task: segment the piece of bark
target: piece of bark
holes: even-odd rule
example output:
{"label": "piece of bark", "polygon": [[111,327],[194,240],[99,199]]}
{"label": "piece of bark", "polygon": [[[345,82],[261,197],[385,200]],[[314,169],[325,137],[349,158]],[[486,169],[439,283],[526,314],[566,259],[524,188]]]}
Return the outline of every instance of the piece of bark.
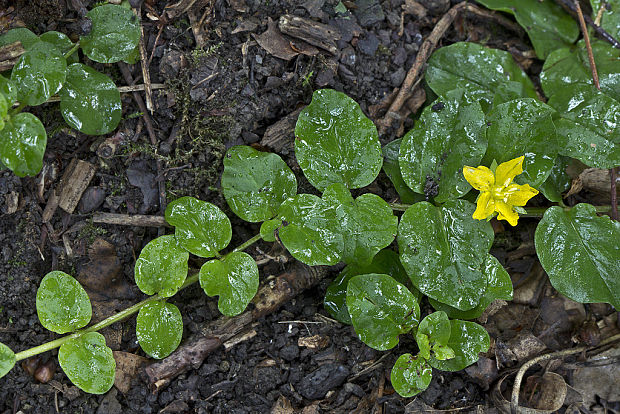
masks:
{"label": "piece of bark", "polygon": [[164,216],[138,215],[132,215],[109,213],[98,213],[93,216],[93,223],[106,224],[120,225],[144,227],[171,227],[165,220]]}
{"label": "piece of bark", "polygon": [[11,69],[17,62],[19,58],[25,51],[20,41],[17,41],[0,47],[0,73]]}
{"label": "piece of bark", "polygon": [[335,55],[339,52],[335,42],[340,39],[340,34],[335,28],[307,19],[292,15],[284,15],[280,17],[278,26],[281,32],[304,41],[310,44],[325,50]]}
{"label": "piece of bark", "polygon": [[96,167],[91,163],[81,160],[73,159],[67,169],[60,184],[59,199],[59,207],[70,214],[75,210],[83,193],[90,183],[95,173]]}
{"label": "piece of bark", "polygon": [[275,123],[267,127],[260,144],[282,155],[286,155],[293,152],[294,134],[295,125],[300,112],[304,108],[299,108],[299,109],[289,114]]}
{"label": "piece of bark", "polygon": [[293,50],[289,41],[282,35],[275,22],[269,17],[268,24],[268,29],[260,35],[252,34],[257,43],[270,54],[284,60],[290,60],[299,54],[299,52]]}

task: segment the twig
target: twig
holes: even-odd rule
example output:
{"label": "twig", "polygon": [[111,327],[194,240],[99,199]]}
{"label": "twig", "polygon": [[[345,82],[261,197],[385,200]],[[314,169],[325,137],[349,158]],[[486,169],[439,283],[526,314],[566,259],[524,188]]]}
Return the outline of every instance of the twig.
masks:
{"label": "twig", "polygon": [[109,213],[97,213],[92,216],[93,223],[131,226],[146,227],[171,227],[165,220],[165,218],[161,216],[137,215],[132,215]]}
{"label": "twig", "polygon": [[[138,85],[120,86],[117,88],[120,93],[124,93],[144,91],[146,87],[143,83]],[[48,103],[60,102],[61,98],[57,95],[53,95],[45,102]],[[166,88],[164,84],[157,83],[155,84],[151,84],[151,89],[161,89]]]}
{"label": "twig", "polygon": [[611,182],[610,188],[611,192],[610,196],[611,198],[611,219],[618,221],[619,219],[618,209],[617,196],[616,184],[617,178],[616,167],[609,169],[610,172]]}
{"label": "twig", "polygon": [[589,62],[593,80],[595,86],[599,91],[600,89],[599,79],[593,54],[588,32],[587,28],[581,8],[578,0],[574,0],[574,4],[577,12],[578,19],[584,38],[588,55]]}
{"label": "twig", "polygon": [[[584,15],[584,18],[587,24],[594,29],[595,32],[602,38],[609,43],[615,48],[620,49],[620,42],[617,40],[609,33],[593,21],[589,15]],[[555,0],[561,7],[571,15],[575,16],[577,12],[573,7],[574,7],[570,0]]]}
{"label": "twig", "polygon": [[[145,87],[145,92],[146,106],[150,113],[153,114],[152,93],[149,68],[150,61],[151,60],[147,59],[146,48],[144,40],[144,31],[143,26],[144,25],[140,24],[140,31],[141,33],[138,46],[141,60],[141,65],[143,80]],[[139,18],[141,14],[141,5],[134,10],[134,12]]]}

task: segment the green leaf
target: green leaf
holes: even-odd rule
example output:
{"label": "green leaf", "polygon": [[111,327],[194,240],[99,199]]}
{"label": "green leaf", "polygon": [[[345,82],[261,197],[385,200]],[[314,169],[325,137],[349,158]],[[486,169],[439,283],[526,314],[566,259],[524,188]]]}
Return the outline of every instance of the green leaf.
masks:
{"label": "green leaf", "polygon": [[419,337],[423,335],[427,337],[431,345],[439,344],[443,346],[447,345],[451,334],[451,327],[450,322],[446,313],[441,311],[438,311],[426,316],[419,324],[416,334],[416,341],[419,341]]}
{"label": "green leaf", "polygon": [[425,197],[412,191],[407,185],[403,179],[398,159],[399,155],[402,138],[393,140],[382,148],[383,158],[383,170],[394,186],[399,196],[402,203],[409,204],[424,200]]}
{"label": "green leaf", "polygon": [[43,278],[37,291],[36,303],[37,314],[42,325],[47,329],[60,334],[72,332],[87,325],[91,319],[92,313],[91,303],[86,292],[79,282],[69,275],[60,271],[51,271]]}
{"label": "green leaf", "polygon": [[118,5],[107,4],[97,7],[88,12],[86,16],[92,20],[92,28],[89,34],[81,37],[80,44],[86,56],[97,62],[104,63],[114,63],[129,57],[132,53],[138,44],[140,39],[140,24],[138,18],[134,15],[132,11]]}
{"label": "green leaf", "polygon": [[311,103],[299,115],[295,130],[295,152],[299,165],[310,183],[321,191],[333,183],[341,183],[350,189],[363,187],[370,184],[377,176],[382,166],[382,153],[377,131],[373,122],[364,115],[357,103],[343,93],[328,89],[314,91]]}
{"label": "green leaf", "polygon": [[413,357],[411,354],[407,353],[400,356],[395,363],[391,371],[390,380],[395,391],[401,396],[406,398],[414,396],[427,389],[432,379],[432,368],[425,359],[419,356]]}
{"label": "green leaf", "polygon": [[6,123],[5,127],[0,132],[0,162],[13,171],[17,176],[22,177],[27,175],[34,176],[41,170],[43,157],[45,151],[47,140],[47,136],[44,126],[38,118],[30,113],[23,112],[11,117]]}
{"label": "green leaf", "polygon": [[563,200],[562,193],[569,189],[571,184],[571,179],[566,170],[569,164],[570,158],[559,155],[556,159],[549,176],[545,182],[538,187],[541,192],[549,201],[555,202],[559,202]]}
{"label": "green leaf", "polygon": [[431,349],[430,340],[428,336],[423,334],[419,335],[416,335],[416,341],[418,345],[419,350],[419,354],[422,358],[427,359],[431,358],[430,357],[430,353]]}
{"label": "green leaf", "polygon": [[242,219],[249,222],[260,222],[273,218],[277,213],[279,206],[288,198],[294,196],[297,192],[297,182],[294,174],[286,164],[277,154],[261,152],[247,146],[234,146],[228,150],[224,158],[224,170],[221,180],[222,190],[228,204],[233,212]]}
{"label": "green leaf", "polygon": [[271,219],[273,220],[268,220],[262,223],[260,229],[260,233],[261,237],[264,241],[271,242],[276,242],[276,237],[275,232],[279,230],[282,225],[282,221],[279,219]]}
{"label": "green leaf", "polygon": [[467,97],[473,102],[482,99],[490,104],[495,102],[497,104],[521,97],[527,97],[536,98],[535,89],[530,79],[516,63],[510,53],[495,49],[489,49],[475,43],[460,42],[436,50],[429,60],[425,77],[428,84],[437,95],[444,96],[450,91],[456,89],[463,89]]}
{"label": "green leaf", "polygon": [[560,117],[555,122],[558,134],[566,138],[567,142],[561,149],[561,154],[578,159],[590,167],[607,169],[620,165],[620,103],[604,94],[586,86],[575,85],[571,87],[563,87],[562,91],[556,92],[549,101],[550,105],[558,111]]}
{"label": "green leaf", "polygon": [[259,276],[257,264],[251,256],[243,252],[232,252],[223,257],[221,260],[212,260],[204,264],[201,268],[199,276],[200,285],[208,296],[214,296],[219,295],[218,308],[225,316],[234,316],[239,314],[244,311],[249,303],[257,293],[259,284]]}
{"label": "green leaf", "polygon": [[115,84],[110,78],[88,66],[78,63],[70,65],[67,69],[67,79],[65,85],[59,92],[61,113],[66,122],[72,127],[88,135],[101,135],[112,131],[116,128],[120,121],[122,113],[120,94]]}
{"label": "green leaf", "polygon": [[476,323],[472,322],[457,320],[451,320],[451,333],[447,346],[451,348],[455,354],[453,358],[446,360],[441,360],[432,357],[428,362],[434,368],[446,371],[459,371],[476,362],[479,358],[479,353],[488,351],[490,343],[490,339],[486,330],[481,326]]}
{"label": "green leaf", "polygon": [[15,28],[8,31],[0,37],[0,46],[4,46],[13,43],[17,41],[21,42],[23,48],[27,50],[32,46],[40,41],[36,34],[26,28]]}
{"label": "green leaf", "polygon": [[398,220],[389,204],[379,197],[373,194],[367,193],[360,196],[354,200],[349,190],[343,184],[337,183],[328,187],[323,194],[323,199],[327,204],[335,207],[337,219],[341,224],[344,241],[344,252],[341,260],[347,263],[356,263],[361,265],[370,264],[374,256],[382,249],[391,244],[397,234]]}
{"label": "green leaf", "polygon": [[19,59],[13,68],[11,74],[11,80],[15,84],[17,91],[17,98],[20,102],[30,106],[34,106],[39,105],[45,102],[54,94],[60,90],[66,78],[67,63],[61,52],[54,46],[49,43],[40,41],[31,46]]}
{"label": "green leaf", "polygon": [[16,362],[15,353],[6,345],[0,342],[0,379],[5,375],[12,369]]}
{"label": "green leaf", "polygon": [[434,105],[427,106],[413,128],[403,137],[400,149],[399,163],[403,178],[407,185],[416,192],[434,198],[439,203],[460,197],[470,191],[471,187],[464,178],[462,171],[464,165],[478,166],[487,148],[487,140],[484,127],[484,114],[478,102],[469,103],[459,95],[461,91],[453,91],[445,98],[439,98]]}
{"label": "green leaf", "polygon": [[447,201],[442,207],[436,207],[427,202],[420,202],[409,207],[402,216],[399,227],[398,242],[402,263],[414,285],[424,294],[439,301],[462,310],[472,309],[478,304],[487,284],[484,272],[484,263],[493,240],[493,230],[488,222],[471,219],[476,206],[464,200]]}
{"label": "green leaf", "polygon": [[601,22],[600,26],[612,36],[617,39],[620,37],[620,0],[590,0],[593,12],[593,17],[596,17],[602,5],[603,7]]}
{"label": "green leaf", "polygon": [[588,204],[580,204],[567,210],[558,207],[551,207],[546,211],[535,232],[535,246],[541,264],[547,273],[552,284],[559,292],[571,299],[581,303],[606,302],[611,304],[616,308],[620,307],[620,249],[618,242],[620,238],[620,222],[610,220],[607,216],[597,217],[595,208]]}
{"label": "green leaf", "polygon": [[17,90],[14,84],[11,80],[4,77],[0,75],[0,92],[4,95],[6,99],[8,104],[11,105],[15,102],[17,94]]}
{"label": "green leaf", "polygon": [[512,300],[513,294],[513,288],[510,276],[496,258],[492,255],[488,254],[484,264],[484,274],[487,280],[486,288],[477,306],[472,309],[463,311],[437,301],[435,299],[429,298],[430,305],[437,310],[445,312],[450,318],[467,319],[475,319],[481,316],[487,307],[496,299]]}
{"label": "green leaf", "polygon": [[163,297],[169,297],[174,295],[183,284],[187,276],[189,253],[181,247],[174,236],[170,235],[165,235],[157,238],[149,242],[142,250],[135,264],[135,280],[138,287],[142,292],[148,295],[158,294]]}
{"label": "green leaf", "polygon": [[6,99],[4,95],[5,94],[0,93],[0,130],[4,129],[5,123],[5,119],[7,115],[9,108],[9,104]]}
{"label": "green leaf", "polygon": [[167,222],[175,227],[175,235],[181,247],[198,256],[207,258],[216,256],[218,252],[228,246],[232,237],[232,230],[229,218],[215,205],[192,197],[182,197],[168,204],[165,214]]}
{"label": "green leaf", "polygon": [[[41,41],[49,43],[56,47],[64,56],[75,44],[70,40],[68,36],[62,33],[55,31],[49,31],[42,34],[39,38]],[[66,59],[68,65],[79,62],[79,55],[75,52]]]}
{"label": "green leaf", "polygon": [[130,64],[136,64],[141,58],[139,47],[139,45],[137,45],[134,49],[126,58],[122,59],[123,62]]}
{"label": "green leaf", "polygon": [[[545,104],[534,99],[526,98],[511,101],[497,106],[488,114],[487,119],[489,125],[487,132],[489,143],[487,151],[482,162],[483,165],[489,165],[494,158],[498,164],[524,155],[523,173],[517,177],[516,181],[522,184],[527,183],[536,188],[546,180],[552,169],[559,149],[559,145],[555,127],[552,119],[553,109]],[[466,164],[475,166],[477,164]]]}
{"label": "green leaf", "polygon": [[454,358],[456,355],[455,351],[450,347],[437,344],[435,344],[432,349],[435,358],[442,361]]}
{"label": "green leaf", "polygon": [[397,282],[390,276],[383,274],[367,274],[354,276],[348,283],[346,301],[349,313],[356,333],[363,342],[374,349],[381,350],[391,349],[399,343],[398,335],[409,331],[418,324],[420,313],[419,305],[414,296],[405,286]]}
{"label": "green leaf", "polygon": [[114,359],[112,350],[106,345],[104,336],[96,332],[90,332],[69,340],[59,347],[58,357],[60,365],[67,376],[77,387],[88,393],[95,394],[105,394],[114,384],[116,364]]}
{"label": "green leaf", "polygon": [[489,9],[503,11],[514,15],[517,21],[526,31],[535,49],[538,58],[543,60],[554,50],[567,46],[575,42],[579,34],[579,28],[574,19],[552,0],[541,1],[537,0],[520,0],[516,2],[512,0],[477,0]]}
{"label": "green leaf", "polygon": [[150,356],[157,359],[162,359],[168,356],[177,348],[181,341],[183,332],[183,323],[181,314],[176,305],[162,301],[155,301],[144,305],[139,311],[136,322],[136,335],[141,348]]}
{"label": "green leaf", "polygon": [[294,197],[288,199],[280,206],[278,217],[283,223],[279,231],[279,236],[282,243],[295,259],[311,266],[320,265],[332,265],[340,262],[344,248],[344,242],[340,223],[337,218],[335,206],[330,205],[318,197],[310,194],[299,194]]}

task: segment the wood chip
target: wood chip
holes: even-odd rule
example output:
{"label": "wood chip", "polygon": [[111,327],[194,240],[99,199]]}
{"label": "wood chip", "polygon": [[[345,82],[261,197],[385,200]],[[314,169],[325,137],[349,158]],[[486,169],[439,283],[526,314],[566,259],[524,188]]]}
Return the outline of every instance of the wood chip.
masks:
{"label": "wood chip", "polygon": [[290,15],[284,15],[280,17],[278,26],[281,32],[304,41],[310,44],[325,50],[335,55],[339,52],[335,42],[340,39],[340,33],[333,27],[316,22],[312,20]]}
{"label": "wood chip", "polygon": [[300,54],[292,49],[290,43],[282,34],[278,28],[276,23],[269,17],[268,25],[268,29],[260,35],[252,34],[257,43],[270,54],[284,60],[290,60]]}
{"label": "wood chip", "polygon": [[131,389],[131,381],[138,373],[140,369],[149,359],[130,353],[121,351],[113,351],[113,355],[116,362],[115,380],[114,384],[121,393],[125,394]]}
{"label": "wood chip", "polygon": [[78,204],[82,194],[87,188],[95,173],[96,168],[93,164],[81,160],[73,159],[69,165],[61,182],[61,188],[59,194],[59,207],[68,213],[72,214]]}
{"label": "wood chip", "polygon": [[275,123],[269,126],[266,130],[260,144],[278,153],[285,155],[293,152],[294,134],[295,125],[300,112],[304,108],[299,108],[299,109],[289,114]]}
{"label": "wood chip", "polygon": [[325,348],[329,343],[329,337],[322,335],[317,334],[309,337],[300,337],[298,340],[298,347],[306,347],[313,350]]}
{"label": "wood chip", "polygon": [[17,62],[19,58],[25,51],[20,41],[17,41],[0,47],[0,73],[11,69]]}

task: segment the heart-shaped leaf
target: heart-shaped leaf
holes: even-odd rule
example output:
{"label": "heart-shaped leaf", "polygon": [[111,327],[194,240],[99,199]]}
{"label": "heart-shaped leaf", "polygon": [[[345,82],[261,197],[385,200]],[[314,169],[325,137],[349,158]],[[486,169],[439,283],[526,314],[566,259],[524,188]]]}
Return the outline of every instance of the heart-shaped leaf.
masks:
{"label": "heart-shaped leaf", "polygon": [[261,237],[264,241],[271,242],[276,242],[276,233],[282,225],[282,221],[279,219],[271,219],[273,220],[268,220],[262,223],[260,229],[260,233]]}
{"label": "heart-shaped leaf", "polygon": [[183,332],[183,323],[181,314],[177,306],[163,301],[155,301],[147,304],[142,307],[139,312],[136,321],[136,335],[141,348],[150,356],[157,359],[162,359],[168,356],[177,348],[181,341]]}
{"label": "heart-shaped leaf", "polygon": [[6,345],[0,342],[0,379],[5,375],[12,369],[15,364],[16,360],[14,352]]}
{"label": "heart-shaped leaf", "polygon": [[437,311],[426,316],[419,324],[416,334],[416,341],[419,341],[418,337],[426,336],[431,346],[435,344],[443,345],[447,345],[451,334],[451,325],[447,314],[441,311]]}
{"label": "heart-shaped leaf", "polygon": [[453,350],[455,354],[453,358],[442,360],[432,357],[428,361],[430,365],[434,368],[446,371],[459,371],[476,362],[479,358],[479,353],[487,351],[490,345],[490,339],[486,330],[481,326],[473,322],[457,320],[450,320],[451,331],[449,340],[447,346]]}
{"label": "heart-shaped leaf", "polygon": [[200,284],[207,295],[212,296],[219,295],[218,308],[224,315],[231,316],[237,315],[244,311],[248,304],[257,293],[259,284],[259,276],[257,264],[251,256],[243,252],[233,252],[223,257],[221,260],[213,260],[206,263],[201,267],[199,278]]}
{"label": "heart-shaped leaf", "polygon": [[135,280],[138,287],[141,291],[148,295],[158,294],[162,297],[169,297],[174,295],[183,284],[187,276],[189,253],[181,247],[174,236],[170,235],[165,235],[157,238],[149,242],[142,250],[135,264]]}
{"label": "heart-shaped leaf", "polygon": [[42,325],[47,329],[60,334],[72,332],[87,325],[91,319],[92,313],[91,303],[86,292],[79,282],[69,275],[60,271],[51,271],[43,278],[37,291],[36,303],[37,314]]}
{"label": "heart-shaped leaf", "polygon": [[418,324],[420,313],[418,302],[412,293],[403,285],[397,282],[390,276],[383,274],[368,274],[355,276],[349,280],[346,299],[347,307],[356,333],[363,342],[374,349],[381,350],[391,349],[398,344],[400,334],[408,332]]}
{"label": "heart-shaped leaf", "polygon": [[464,165],[478,165],[487,149],[487,138],[484,127],[484,114],[478,102],[467,102],[461,95],[462,91],[449,92],[447,98],[439,98],[434,105],[427,106],[413,128],[403,137],[400,149],[399,161],[403,179],[407,185],[417,193],[432,197],[438,202],[443,202],[460,197],[470,191],[471,187],[464,178],[462,171]]}
{"label": "heart-shaped leaf", "polygon": [[559,207],[551,207],[546,211],[535,232],[535,244],[538,257],[554,288],[569,298],[581,303],[606,302],[620,308],[620,247],[617,242],[620,238],[620,223],[605,216],[597,217],[595,208],[588,204],[579,204],[573,208],[565,210]]}
{"label": "heart-shaped leaf", "polygon": [[555,202],[559,202],[563,200],[562,193],[569,189],[572,181],[566,171],[571,158],[559,155],[556,159],[548,178],[543,184],[538,187],[541,192],[549,201]]}
{"label": "heart-shaped leaf", "polygon": [[315,91],[311,103],[299,115],[295,130],[295,155],[302,170],[310,183],[321,191],[333,183],[341,183],[350,189],[363,187],[370,184],[377,176],[382,166],[382,153],[377,131],[373,122],[364,115],[357,103],[343,93],[327,89]]}
{"label": "heart-shaped leaf", "polygon": [[279,230],[279,236],[282,243],[294,258],[308,265],[332,265],[339,262],[343,254],[344,244],[341,225],[337,218],[335,206],[330,205],[319,197],[309,194],[299,194],[284,202],[280,207],[278,217],[282,222],[282,226]]}
{"label": "heart-shaped leaf", "polygon": [[95,394],[104,394],[114,385],[116,363],[114,359],[112,350],[106,345],[104,336],[96,332],[89,332],[78,337],[70,339],[61,346],[58,353],[59,364],[69,379],[79,388],[88,393]]}
{"label": "heart-shaped leaf", "polygon": [[395,363],[391,371],[390,380],[395,391],[401,396],[406,398],[414,396],[427,389],[432,379],[432,368],[425,359],[419,356],[413,357],[411,354],[407,353],[400,356]]}
{"label": "heart-shaped leaf", "polygon": [[414,285],[424,294],[439,301],[462,310],[472,309],[478,304],[487,284],[487,279],[484,273],[484,263],[493,240],[493,230],[488,222],[471,219],[476,206],[464,200],[451,200],[438,208],[427,202],[420,202],[408,208],[401,218],[399,226],[398,242],[402,263]]}
{"label": "heart-shaped leaf", "polygon": [[286,164],[277,154],[261,152],[247,146],[234,146],[228,150],[224,158],[224,170],[221,180],[224,197],[233,212],[245,221],[254,222],[264,221],[273,218],[277,213],[279,207],[286,199],[295,195],[297,191],[297,182],[294,174]]}
{"label": "heart-shaped leaf", "polygon": [[407,185],[403,179],[398,159],[399,155],[402,138],[398,138],[385,145],[382,150],[384,158],[383,163],[383,170],[394,186],[399,196],[402,203],[411,204],[424,200],[424,196],[413,192]]}
{"label": "heart-shaped leaf", "polygon": [[30,106],[35,106],[43,103],[60,90],[66,78],[66,73],[67,65],[66,60],[62,54],[56,47],[49,43],[39,41],[30,47],[19,59],[13,68],[11,74],[11,78],[17,89],[17,98],[20,102]]}
{"label": "heart-shaped leaf", "polygon": [[13,171],[17,176],[22,177],[27,175],[34,176],[42,169],[42,161],[46,146],[47,140],[47,136],[44,126],[38,118],[30,113],[22,112],[10,118],[6,123],[4,128],[0,132],[0,162]]}
{"label": "heart-shaped leaf", "polygon": [[95,8],[88,12],[86,16],[92,21],[92,28],[89,34],[80,38],[80,44],[86,56],[94,61],[104,63],[114,63],[129,57],[139,43],[141,33],[139,20],[133,12],[119,5],[106,4]]}
{"label": "heart-shaped leaf", "polygon": [[0,37],[0,46],[4,46],[13,43],[17,41],[21,42],[22,46],[25,50],[29,49],[31,46],[39,42],[40,40],[36,34],[26,28],[16,28],[9,30]]}
{"label": "heart-shaped leaf", "polygon": [[88,135],[98,135],[105,134],[115,129],[120,121],[122,113],[120,94],[114,82],[107,76],[86,65],[76,63],[67,67],[67,79],[65,85],[59,92],[61,113],[66,122],[72,127]]}
{"label": "heart-shaped leaf", "polygon": [[[49,31],[42,34],[39,38],[41,41],[49,43],[56,47],[64,56],[71,49],[76,45],[70,40],[68,36],[62,33],[55,31]],[[79,57],[77,53],[74,53],[65,59],[68,65],[79,62]]]}
{"label": "heart-shaped leaf", "polygon": [[180,245],[191,253],[201,257],[209,258],[215,256],[230,243],[232,232],[230,221],[226,215],[215,205],[192,197],[182,197],[168,204],[165,214],[166,221],[175,227],[175,235]]}

